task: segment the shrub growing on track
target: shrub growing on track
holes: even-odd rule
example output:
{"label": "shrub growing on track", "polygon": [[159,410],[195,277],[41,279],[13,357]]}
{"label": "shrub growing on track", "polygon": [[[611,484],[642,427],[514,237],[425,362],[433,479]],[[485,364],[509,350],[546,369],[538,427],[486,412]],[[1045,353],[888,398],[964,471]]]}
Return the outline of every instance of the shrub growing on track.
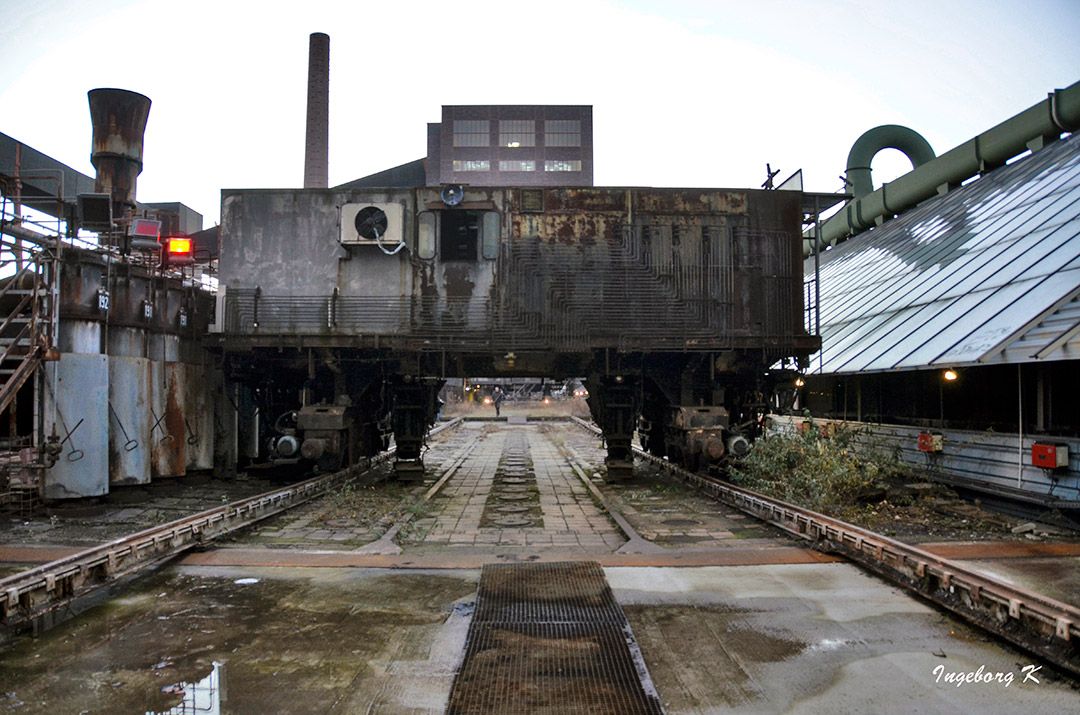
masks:
{"label": "shrub growing on track", "polygon": [[910,468],[865,431],[829,425],[827,430],[811,420],[804,431],[779,433],[757,440],[746,457],[729,468],[729,475],[733,482],[752,490],[802,506],[819,510],[829,505],[846,505],[858,500],[873,490],[875,483],[888,478],[909,476]]}

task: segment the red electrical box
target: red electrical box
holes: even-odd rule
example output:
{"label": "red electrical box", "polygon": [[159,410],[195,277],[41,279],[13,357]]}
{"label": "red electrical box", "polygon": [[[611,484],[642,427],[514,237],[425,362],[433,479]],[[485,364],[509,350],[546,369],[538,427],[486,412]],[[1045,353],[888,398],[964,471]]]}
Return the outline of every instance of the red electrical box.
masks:
{"label": "red electrical box", "polygon": [[926,433],[920,433],[918,436],[918,450],[924,452],[939,452],[943,451],[943,436],[940,434]]}
{"label": "red electrical box", "polygon": [[1069,459],[1068,452],[1068,444],[1033,443],[1032,448],[1032,464],[1035,466],[1052,469],[1067,467]]}

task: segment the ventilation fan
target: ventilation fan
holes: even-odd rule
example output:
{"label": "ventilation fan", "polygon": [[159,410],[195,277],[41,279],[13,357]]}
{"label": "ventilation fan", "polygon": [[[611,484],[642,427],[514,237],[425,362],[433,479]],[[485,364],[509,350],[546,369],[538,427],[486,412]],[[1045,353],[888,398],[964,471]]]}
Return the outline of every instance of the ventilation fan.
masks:
{"label": "ventilation fan", "polygon": [[403,210],[400,203],[356,203],[342,205],[340,242],[346,245],[375,245],[380,244],[385,247],[393,247],[403,242]]}

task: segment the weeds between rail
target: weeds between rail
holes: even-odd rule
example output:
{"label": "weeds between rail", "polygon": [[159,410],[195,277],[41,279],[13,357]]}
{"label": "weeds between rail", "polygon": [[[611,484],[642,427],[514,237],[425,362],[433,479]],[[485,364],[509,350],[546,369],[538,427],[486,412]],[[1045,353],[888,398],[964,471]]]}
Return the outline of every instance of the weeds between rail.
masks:
{"label": "weeds between rail", "polygon": [[831,505],[849,504],[860,500],[873,491],[881,481],[897,479],[908,480],[914,478],[914,470],[900,460],[898,455],[863,430],[850,428],[822,429],[810,419],[803,431],[777,434],[756,441],[745,458],[728,469],[732,481],[740,486],[802,506],[819,510]]}

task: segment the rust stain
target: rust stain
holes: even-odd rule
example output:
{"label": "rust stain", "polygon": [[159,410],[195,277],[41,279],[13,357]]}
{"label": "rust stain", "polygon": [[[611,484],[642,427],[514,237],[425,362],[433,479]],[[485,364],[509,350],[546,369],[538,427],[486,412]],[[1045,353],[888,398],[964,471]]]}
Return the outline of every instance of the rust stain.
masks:
{"label": "rust stain", "polygon": [[1080,556],[1080,543],[1044,543],[1005,541],[991,541],[993,542],[941,543],[929,543],[919,544],[918,548],[947,559],[984,559],[1050,557],[1063,557]]}
{"label": "rust stain", "polygon": [[539,237],[570,245],[576,244],[591,245],[599,239],[610,238],[613,234],[613,227],[618,221],[618,216],[614,217],[600,213],[548,213],[539,218]]}
{"label": "rust stain", "polygon": [[167,396],[166,415],[163,423],[172,439],[165,447],[168,456],[170,473],[176,475],[183,475],[186,471],[185,451],[183,446],[186,442],[182,386],[174,373],[170,370]]}
{"label": "rust stain", "polygon": [[115,203],[134,207],[137,177],[142,169],[143,138],[151,103],[149,99],[138,93],[114,89],[95,89],[88,93],[93,130],[91,162],[97,170],[95,191],[110,193]]}
{"label": "rust stain", "polygon": [[576,188],[572,189],[552,189],[547,191],[545,203],[545,208],[550,212],[584,211],[593,212],[625,212],[626,205],[625,190],[619,189]]}
{"label": "rust stain", "polygon": [[123,454],[120,447],[117,443],[117,439],[112,432],[117,428],[112,423],[113,419],[110,414],[108,449],[109,481],[110,486],[115,485],[122,484],[129,481],[123,469]]}
{"label": "rust stain", "polygon": [[186,437],[184,417],[182,381],[176,376],[176,369],[183,366],[178,363],[161,363],[161,369],[164,373],[166,385],[164,415],[157,415],[161,420],[160,424],[150,432],[153,446],[152,478],[181,476],[186,473]]}
{"label": "rust stain", "polygon": [[471,298],[476,287],[471,275],[474,264],[464,264],[453,263],[444,265],[444,281],[446,298]]}
{"label": "rust stain", "polygon": [[637,190],[633,194],[634,212],[669,214],[746,214],[748,209],[746,192],[735,191],[710,191],[669,189],[670,190]]}

